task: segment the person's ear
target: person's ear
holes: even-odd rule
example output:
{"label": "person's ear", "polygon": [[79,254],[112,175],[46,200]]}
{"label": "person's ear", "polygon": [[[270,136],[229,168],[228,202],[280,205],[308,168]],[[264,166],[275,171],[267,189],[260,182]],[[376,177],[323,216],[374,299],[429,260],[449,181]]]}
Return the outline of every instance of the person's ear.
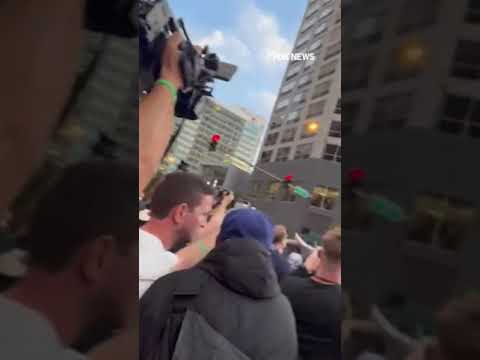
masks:
{"label": "person's ear", "polygon": [[172,219],[175,225],[176,224],[182,224],[184,221],[185,217],[187,214],[189,209],[188,208],[188,204],[184,203],[182,203],[174,208],[172,211]]}
{"label": "person's ear", "polygon": [[107,277],[109,272],[112,267],[114,261],[114,257],[117,250],[115,241],[112,236],[102,236],[98,237],[83,249],[80,258],[80,269],[82,277],[88,284],[96,284],[102,282]]}

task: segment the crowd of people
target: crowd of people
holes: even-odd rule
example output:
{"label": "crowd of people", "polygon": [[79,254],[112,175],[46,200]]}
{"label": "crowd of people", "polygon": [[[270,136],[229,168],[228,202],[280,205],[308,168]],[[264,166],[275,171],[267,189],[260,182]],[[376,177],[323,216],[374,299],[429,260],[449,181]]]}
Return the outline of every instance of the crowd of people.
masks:
{"label": "crowd of people", "polygon": [[[249,208],[228,210],[235,194],[224,192],[219,199],[200,177],[185,173],[174,173],[164,177],[149,200],[149,219],[138,229],[138,198],[152,178],[167,146],[173,127],[174,89],[182,89],[182,76],[178,65],[180,36],[171,36],[163,53],[161,79],[170,83],[170,87],[158,85],[139,103],[139,168],[118,161],[90,160],[68,167],[38,203],[27,233],[25,263],[10,264],[0,257],[0,271],[14,279],[2,285],[5,289],[0,296],[0,358],[22,360],[37,358],[70,360],[77,359],[205,360],[210,359],[305,360],[340,359],[342,346],[341,327],[344,312],[341,288],[341,227],[334,226],[323,234],[321,248],[312,248],[297,235],[290,241],[286,227],[273,224],[263,212]],[[0,38],[10,53],[0,59],[0,71],[6,93],[0,97],[3,116],[0,125],[0,165],[4,170],[0,179],[0,203],[2,242],[15,241],[8,238],[9,207],[45,159],[47,147],[69,94],[82,46],[85,1],[51,0],[48,7],[39,1],[0,2]],[[440,314],[438,338],[408,354],[409,359],[444,360],[480,358],[478,335],[479,297],[474,294],[449,304]],[[62,56],[51,50],[51,44],[62,44]],[[462,338],[457,335],[464,326],[470,329],[468,337]]]}
{"label": "crowd of people", "polygon": [[[340,327],[342,312],[341,287],[341,235],[339,226],[330,229],[323,237],[323,246],[311,253],[307,267],[300,266],[294,272],[287,259],[288,236],[284,226],[274,226],[268,216],[257,210],[246,208],[225,211],[232,199],[232,194],[226,194],[216,205],[212,189],[197,175],[177,171],[166,176],[154,191],[150,204],[150,220],[140,228],[139,277],[140,312],[140,359],[213,359],[214,355],[224,359],[297,359],[299,353],[302,359],[340,359]],[[210,347],[203,343],[207,336]]]}

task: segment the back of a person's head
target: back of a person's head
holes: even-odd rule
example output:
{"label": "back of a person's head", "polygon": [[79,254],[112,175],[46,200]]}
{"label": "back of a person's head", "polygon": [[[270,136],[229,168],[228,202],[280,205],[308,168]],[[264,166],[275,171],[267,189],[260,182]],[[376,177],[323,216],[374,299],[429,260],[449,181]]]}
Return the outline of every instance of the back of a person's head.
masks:
{"label": "back of a person's head", "polygon": [[257,210],[251,209],[236,209],[229,212],[223,221],[220,233],[218,237],[218,242],[220,243],[229,239],[243,239],[247,238],[256,240],[269,250],[271,249],[273,241],[273,225],[269,218],[263,213]]}
{"label": "back of a person's head", "polygon": [[214,191],[201,177],[194,174],[183,172],[175,172],[170,174],[169,174],[158,184],[153,193],[150,204],[150,215],[158,219],[162,219],[168,216],[171,210],[177,206],[184,203],[188,205],[191,209],[199,205],[203,195],[214,195]]}
{"label": "back of a person's head", "polygon": [[445,360],[468,359],[480,359],[480,293],[467,295],[449,302],[439,313],[437,317],[438,327],[438,340],[440,352],[444,355]]}
{"label": "back of a person's head", "polygon": [[328,230],[326,234],[323,238],[323,247],[326,258],[330,261],[335,262],[341,262],[341,228],[339,225],[335,225]]}
{"label": "back of a person's head", "polygon": [[288,233],[287,235],[287,230],[285,226],[280,224],[274,226],[274,236],[273,243],[276,244],[281,243],[285,240],[286,240]]}
{"label": "back of a person's head", "polygon": [[101,236],[110,236],[115,239],[120,252],[127,253],[138,241],[138,198],[136,191],[138,184],[138,171],[136,167],[112,161],[92,161],[83,163],[67,168],[61,178],[41,200],[36,210],[31,227],[29,246],[31,265],[53,272],[60,271],[67,267],[69,263],[83,246]]}

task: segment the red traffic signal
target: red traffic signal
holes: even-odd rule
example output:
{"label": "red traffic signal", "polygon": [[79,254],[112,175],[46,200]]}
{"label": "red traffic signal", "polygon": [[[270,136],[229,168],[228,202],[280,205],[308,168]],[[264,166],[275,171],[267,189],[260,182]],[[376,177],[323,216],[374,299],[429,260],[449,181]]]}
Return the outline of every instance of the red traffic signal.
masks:
{"label": "red traffic signal", "polygon": [[215,135],[212,135],[209,147],[209,151],[216,151],[216,148],[221,138],[222,137],[218,134],[213,134]]}
{"label": "red traffic signal", "polygon": [[348,176],[351,184],[358,184],[362,182],[363,181],[365,177],[365,173],[363,169],[359,168],[354,168],[349,171]]}
{"label": "red traffic signal", "polygon": [[288,183],[292,182],[293,178],[293,175],[287,175],[284,177],[284,181]]}

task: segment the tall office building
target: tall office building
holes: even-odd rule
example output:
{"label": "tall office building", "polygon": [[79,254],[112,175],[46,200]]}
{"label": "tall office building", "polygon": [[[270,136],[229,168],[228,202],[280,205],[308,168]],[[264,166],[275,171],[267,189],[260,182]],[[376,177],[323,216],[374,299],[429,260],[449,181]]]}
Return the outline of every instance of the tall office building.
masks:
{"label": "tall office building", "polygon": [[[182,160],[189,164],[189,170],[198,173],[203,173],[202,166],[218,166],[227,168],[230,163],[248,172],[252,171],[250,164],[254,163],[257,158],[266,123],[264,119],[250,113],[245,109],[237,107],[227,107],[213,98],[204,98],[198,110],[200,115],[198,120],[184,122],[170,152],[170,156],[166,157],[167,163],[171,157],[172,169]],[[209,151],[210,140],[214,134],[218,134],[221,138],[216,151]]]}
{"label": "tall office building", "polygon": [[[346,237],[348,252],[346,262],[353,270],[346,274],[343,285],[356,291],[373,295],[370,301],[380,303],[393,293],[401,295],[422,309],[413,321],[419,321],[423,315],[431,320],[433,311],[451,296],[480,286],[480,282],[473,269],[479,265],[476,256],[480,250],[478,239],[478,210],[480,202],[480,175],[471,169],[473,154],[480,154],[480,10],[478,1],[422,1],[404,0],[389,4],[383,1],[353,1],[344,2],[343,75],[342,115],[344,141],[348,142],[345,158],[344,168],[361,166],[367,175],[367,190],[385,196],[400,205],[407,213],[408,219],[400,223],[390,223],[373,218],[342,217],[344,231],[350,232]],[[363,266],[364,258],[382,259],[375,263],[379,271]],[[418,328],[426,332],[425,324],[416,324]],[[344,211],[349,204],[343,203]]]}
{"label": "tall office building", "polygon": [[293,183],[301,185],[313,193],[312,200],[306,201],[295,197],[279,185],[278,181],[269,178],[257,171],[252,181],[252,188],[250,196],[255,205],[271,214],[275,221],[286,224],[291,231],[310,231],[318,235],[334,222],[339,222],[340,212],[341,117],[340,112],[341,78],[341,0],[310,0],[308,4],[300,27],[292,53],[315,53],[315,61],[290,61],[283,78],[263,146],[258,165],[272,173],[279,176],[293,175]]}

